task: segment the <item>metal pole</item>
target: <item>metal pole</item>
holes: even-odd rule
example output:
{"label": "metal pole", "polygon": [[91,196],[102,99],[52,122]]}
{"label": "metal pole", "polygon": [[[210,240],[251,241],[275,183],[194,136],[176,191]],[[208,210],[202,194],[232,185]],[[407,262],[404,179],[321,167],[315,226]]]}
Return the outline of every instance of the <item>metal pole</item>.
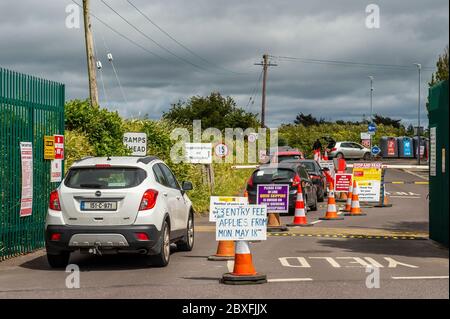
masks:
{"label": "metal pole", "polygon": [[[373,81],[374,77],[373,76],[369,76],[370,82],[370,113],[369,124],[373,122],[373,87]],[[370,135],[370,150],[372,147],[372,135]]]}
{"label": "metal pole", "polygon": [[421,93],[421,89],[420,91],[421,85],[421,64],[417,63],[415,63],[418,69],[418,121],[417,132],[418,144],[417,148],[418,164],[419,166],[421,163],[421,158],[420,160],[421,154],[421,141],[420,136],[421,138],[420,129],[420,113]]}
{"label": "metal pole", "polygon": [[265,117],[266,97],[266,82],[267,78],[268,60],[268,56],[269,55],[265,54],[263,56],[263,79],[262,96],[262,100],[261,119],[261,127],[264,128],[265,126]]}

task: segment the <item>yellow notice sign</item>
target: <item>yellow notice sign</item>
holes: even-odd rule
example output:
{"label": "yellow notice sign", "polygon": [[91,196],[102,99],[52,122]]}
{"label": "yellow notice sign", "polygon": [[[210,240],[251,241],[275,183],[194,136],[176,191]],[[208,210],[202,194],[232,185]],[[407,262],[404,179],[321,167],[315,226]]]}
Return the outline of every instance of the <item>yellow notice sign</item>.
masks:
{"label": "yellow notice sign", "polygon": [[53,160],[55,157],[55,143],[54,136],[44,136],[44,159],[49,160]]}
{"label": "yellow notice sign", "polygon": [[373,163],[355,163],[353,166],[353,179],[358,183],[359,193],[359,198],[361,201],[374,202],[378,202],[380,197],[380,192],[382,172],[382,163],[375,162]]}

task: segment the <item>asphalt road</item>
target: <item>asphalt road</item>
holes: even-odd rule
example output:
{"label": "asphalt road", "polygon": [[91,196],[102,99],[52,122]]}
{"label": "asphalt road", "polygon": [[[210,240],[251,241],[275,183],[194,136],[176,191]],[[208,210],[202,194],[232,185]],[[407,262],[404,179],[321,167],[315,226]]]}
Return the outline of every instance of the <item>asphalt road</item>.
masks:
{"label": "asphalt road", "polygon": [[[0,298],[204,298],[421,298],[449,298],[449,273],[448,250],[427,239],[408,239],[417,238],[414,234],[426,234],[428,223],[427,185],[397,185],[388,186],[393,208],[366,208],[367,217],[347,217],[341,221],[323,221],[311,227],[268,237],[267,241],[251,244],[254,263],[257,271],[267,275],[269,282],[261,285],[243,286],[229,286],[218,283],[221,276],[233,266],[232,262],[220,262],[208,261],[207,257],[215,252],[216,246],[212,224],[204,217],[196,219],[196,243],[193,252],[177,252],[174,247],[169,267],[163,268],[146,267],[139,256],[107,256],[99,257],[74,254],[70,261],[80,267],[80,288],[68,289],[66,285],[67,272],[48,268],[44,250],[0,263]],[[366,272],[366,264],[373,264],[379,272],[379,288],[368,288],[366,284],[367,276],[374,275]],[[400,171],[389,171],[387,179],[418,180],[416,176]],[[352,232],[359,233],[379,232],[389,237],[351,238]],[[318,212],[308,213],[309,222],[324,214],[325,207]],[[398,233],[409,233],[407,237],[391,237]],[[345,233],[346,237],[332,236],[333,232]],[[282,217],[283,222],[289,222],[293,217]]]}

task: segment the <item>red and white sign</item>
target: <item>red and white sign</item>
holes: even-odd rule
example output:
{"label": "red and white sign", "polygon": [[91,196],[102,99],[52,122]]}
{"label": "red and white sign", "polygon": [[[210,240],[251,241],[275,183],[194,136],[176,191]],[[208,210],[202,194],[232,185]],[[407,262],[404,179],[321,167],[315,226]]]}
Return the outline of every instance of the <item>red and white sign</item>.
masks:
{"label": "red and white sign", "polygon": [[227,145],[223,143],[220,143],[216,145],[214,149],[216,156],[217,156],[222,158],[227,156],[229,152],[228,146]]}
{"label": "red and white sign", "polygon": [[64,135],[54,135],[55,143],[54,145],[55,149],[55,159],[59,159],[63,160],[64,158]]}
{"label": "red and white sign", "polygon": [[51,173],[50,182],[61,182],[62,178],[62,160],[58,159],[57,159],[51,161]]}
{"label": "red and white sign", "polygon": [[32,214],[33,198],[33,157],[32,142],[20,142],[21,166],[22,181],[22,185],[20,207],[20,217],[30,216]]}
{"label": "red and white sign", "polygon": [[348,192],[352,183],[352,174],[342,173],[336,173],[335,176],[335,191],[338,192]]}

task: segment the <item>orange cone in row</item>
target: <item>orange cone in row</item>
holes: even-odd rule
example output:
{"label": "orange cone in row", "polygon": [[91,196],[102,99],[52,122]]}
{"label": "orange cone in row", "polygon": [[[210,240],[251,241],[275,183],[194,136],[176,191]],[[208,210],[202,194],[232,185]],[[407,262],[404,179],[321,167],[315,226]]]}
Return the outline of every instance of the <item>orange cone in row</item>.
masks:
{"label": "orange cone in row", "polygon": [[220,241],[219,240],[216,254],[208,257],[208,260],[213,261],[219,261],[230,260],[234,259],[235,255],[235,245],[234,241],[230,241],[226,240],[224,241]]}
{"label": "orange cone in row", "polygon": [[347,195],[346,206],[345,204],[344,212],[350,212],[351,210],[352,199],[353,187],[354,186],[350,185],[349,190]]}
{"label": "orange cone in row", "polygon": [[233,272],[229,273],[225,273],[222,278],[221,283],[228,284],[236,285],[245,284],[255,284],[266,283],[267,279],[266,275],[257,273],[253,264],[252,257],[250,250],[249,243],[246,241],[236,241],[235,260],[234,265]]}
{"label": "orange cone in row", "polygon": [[345,216],[364,216],[367,214],[362,213],[361,210],[359,200],[359,190],[358,185],[356,181],[354,181],[353,185],[352,200],[350,213],[345,214]]}
{"label": "orange cone in row", "polygon": [[313,226],[313,224],[308,224],[307,221],[305,210],[305,204],[304,202],[302,189],[300,183],[299,184],[297,190],[297,196],[295,204],[295,208],[294,219],[292,224],[291,224],[286,225],[290,227],[294,227],[301,226],[299,227],[309,226]]}
{"label": "orange cone in row", "polygon": [[337,213],[334,191],[334,186],[332,182],[330,185],[330,190],[328,196],[327,209],[326,213],[324,217],[318,218],[321,220],[343,220],[344,218],[339,216]]}

